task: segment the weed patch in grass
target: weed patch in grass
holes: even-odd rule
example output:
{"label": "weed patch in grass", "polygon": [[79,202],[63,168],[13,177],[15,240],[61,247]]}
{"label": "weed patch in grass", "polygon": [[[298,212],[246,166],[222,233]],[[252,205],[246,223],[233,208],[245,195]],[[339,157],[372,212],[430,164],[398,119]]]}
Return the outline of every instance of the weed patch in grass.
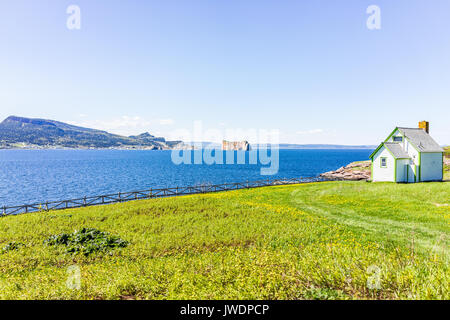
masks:
{"label": "weed patch in grass", "polygon": [[106,252],[115,248],[122,248],[127,246],[128,242],[114,235],[91,228],[84,228],[71,234],[65,233],[54,235],[43,242],[49,246],[62,245],[67,248],[66,253],[78,254],[79,253],[88,256],[93,253],[98,252]]}
{"label": "weed patch in grass", "polygon": [[2,254],[10,251],[17,250],[21,247],[25,245],[24,244],[17,242],[13,242],[15,241],[11,242],[6,245],[0,250],[0,254]]}

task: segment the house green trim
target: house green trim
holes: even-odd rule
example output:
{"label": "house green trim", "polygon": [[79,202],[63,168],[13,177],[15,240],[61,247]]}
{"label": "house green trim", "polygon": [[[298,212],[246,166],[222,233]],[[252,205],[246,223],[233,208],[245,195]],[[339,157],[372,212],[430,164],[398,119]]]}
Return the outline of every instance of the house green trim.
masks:
{"label": "house green trim", "polygon": [[397,182],[397,159],[394,158],[394,164],[395,162],[394,167],[394,182]]}
{"label": "house green trim", "polygon": [[409,165],[406,165],[406,183],[410,182],[409,181]]}
{"label": "house green trim", "polygon": [[419,152],[418,156],[419,156],[418,160],[419,174],[418,178],[418,182],[421,182],[421,153]]}
{"label": "house green trim", "polygon": [[398,129],[398,127],[395,127],[395,128],[384,141],[385,142],[387,142],[391,137]]}
{"label": "house green trim", "polygon": [[384,142],[382,142],[369,157],[371,159],[373,158],[376,153],[377,153],[382,146],[384,146]]}

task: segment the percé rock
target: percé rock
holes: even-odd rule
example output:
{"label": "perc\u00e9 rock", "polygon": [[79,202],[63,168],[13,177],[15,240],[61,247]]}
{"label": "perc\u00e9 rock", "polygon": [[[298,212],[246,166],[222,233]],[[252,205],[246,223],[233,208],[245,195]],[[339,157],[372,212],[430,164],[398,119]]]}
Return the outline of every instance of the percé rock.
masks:
{"label": "perc\u00e9 rock", "polygon": [[229,141],[223,140],[222,145],[222,150],[238,150],[249,151],[250,149],[250,145],[248,141]]}
{"label": "perc\u00e9 rock", "polygon": [[368,161],[359,161],[351,163],[344,167],[342,167],[334,171],[331,171],[320,174],[320,177],[330,180],[350,180],[354,181],[361,180],[366,180],[370,179],[371,173],[370,167],[372,162]]}

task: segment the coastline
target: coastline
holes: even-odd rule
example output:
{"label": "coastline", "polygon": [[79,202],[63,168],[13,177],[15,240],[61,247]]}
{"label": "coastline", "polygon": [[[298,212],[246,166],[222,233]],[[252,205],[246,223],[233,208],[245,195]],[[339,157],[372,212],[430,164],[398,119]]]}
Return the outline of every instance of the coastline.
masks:
{"label": "coastline", "polygon": [[348,180],[349,181],[369,180],[371,177],[371,171],[370,167],[372,161],[368,160],[366,161],[359,161],[353,162],[336,170],[323,173],[318,176],[329,180],[344,181]]}

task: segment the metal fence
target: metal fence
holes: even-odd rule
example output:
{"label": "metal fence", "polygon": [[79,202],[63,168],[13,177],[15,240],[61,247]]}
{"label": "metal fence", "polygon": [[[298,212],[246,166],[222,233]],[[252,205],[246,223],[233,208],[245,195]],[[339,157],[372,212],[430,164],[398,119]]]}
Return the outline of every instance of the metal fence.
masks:
{"label": "metal fence", "polygon": [[233,190],[246,189],[268,186],[296,184],[324,181],[322,178],[290,178],[288,179],[278,179],[240,182],[236,183],[226,183],[217,185],[211,184],[205,184],[193,186],[153,189],[112,194],[98,196],[94,196],[75,199],[46,202],[16,206],[2,206],[0,216],[14,215],[26,213],[75,208],[124,202],[137,200],[176,196],[198,194],[209,193]]}

